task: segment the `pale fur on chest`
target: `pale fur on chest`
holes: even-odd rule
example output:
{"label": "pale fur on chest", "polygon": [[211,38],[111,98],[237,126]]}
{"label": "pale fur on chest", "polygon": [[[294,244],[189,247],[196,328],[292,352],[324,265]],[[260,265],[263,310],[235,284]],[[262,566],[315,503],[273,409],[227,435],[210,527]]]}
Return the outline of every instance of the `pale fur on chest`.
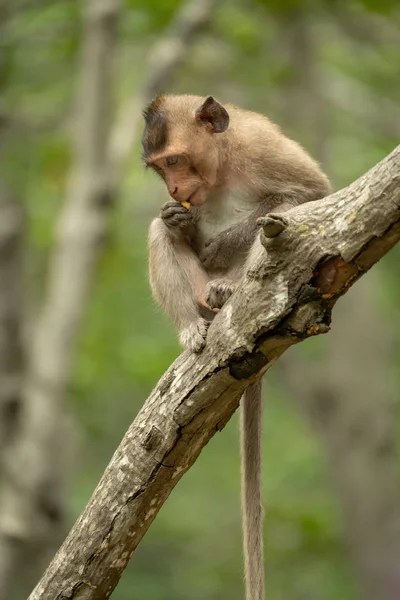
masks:
{"label": "pale fur on chest", "polygon": [[249,200],[244,193],[234,192],[231,192],[208,198],[199,211],[197,223],[198,233],[198,240],[200,247],[223,231],[240,222],[247,218],[255,210],[255,203]]}

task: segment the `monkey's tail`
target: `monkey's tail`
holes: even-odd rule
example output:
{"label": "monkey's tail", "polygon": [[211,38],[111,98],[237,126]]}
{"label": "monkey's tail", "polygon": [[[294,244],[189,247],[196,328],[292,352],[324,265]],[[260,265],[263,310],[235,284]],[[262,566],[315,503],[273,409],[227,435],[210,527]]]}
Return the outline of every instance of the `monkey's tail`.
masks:
{"label": "monkey's tail", "polygon": [[244,545],[246,600],[265,600],[263,541],[263,523],[262,492],[261,488],[262,424],[261,380],[247,387],[242,399],[241,414],[241,442],[242,464],[242,510]]}

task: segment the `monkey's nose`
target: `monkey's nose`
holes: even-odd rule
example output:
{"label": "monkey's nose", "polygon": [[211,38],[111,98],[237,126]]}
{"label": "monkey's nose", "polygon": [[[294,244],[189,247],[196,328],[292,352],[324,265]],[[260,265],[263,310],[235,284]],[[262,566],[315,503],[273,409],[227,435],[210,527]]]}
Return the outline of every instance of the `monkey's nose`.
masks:
{"label": "monkey's nose", "polygon": [[176,186],[173,187],[169,189],[169,194],[175,199],[178,194],[178,187],[174,187]]}

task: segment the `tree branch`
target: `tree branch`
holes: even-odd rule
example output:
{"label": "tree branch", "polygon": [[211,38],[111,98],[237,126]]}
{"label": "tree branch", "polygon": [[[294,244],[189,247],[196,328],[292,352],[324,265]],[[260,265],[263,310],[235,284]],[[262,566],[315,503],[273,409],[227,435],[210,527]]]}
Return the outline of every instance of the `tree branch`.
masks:
{"label": "tree branch", "polygon": [[78,599],[99,600],[109,597],[134,551],[161,507],[181,477],[192,465],[210,438],[226,424],[238,406],[241,395],[246,386],[264,373],[288,347],[310,336],[328,331],[332,307],[338,298],[364,273],[400,240],[400,147],[355,183],[323,200],[300,206],[286,213],[288,225],[279,236],[264,240],[268,250],[263,259],[247,273],[240,288],[218,315],[209,329],[206,348],[200,356],[183,353],[161,379],[124,437],[87,506],[31,596],[30,600]]}

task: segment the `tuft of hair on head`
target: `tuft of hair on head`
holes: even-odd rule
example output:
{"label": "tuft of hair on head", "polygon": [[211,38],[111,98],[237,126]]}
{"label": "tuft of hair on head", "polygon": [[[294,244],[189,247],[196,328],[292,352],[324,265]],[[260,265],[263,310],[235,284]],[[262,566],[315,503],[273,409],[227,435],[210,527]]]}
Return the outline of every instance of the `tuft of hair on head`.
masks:
{"label": "tuft of hair on head", "polygon": [[165,100],[166,94],[160,93],[143,109],[142,114],[147,124],[151,122],[154,118],[160,111]]}
{"label": "tuft of hair on head", "polygon": [[142,155],[142,160],[146,165],[146,159],[153,153],[162,150],[165,146],[167,142],[167,119],[162,107],[165,99],[165,94],[159,94],[154,98],[142,112],[145,122],[145,126],[142,138],[142,146],[143,150]]}

